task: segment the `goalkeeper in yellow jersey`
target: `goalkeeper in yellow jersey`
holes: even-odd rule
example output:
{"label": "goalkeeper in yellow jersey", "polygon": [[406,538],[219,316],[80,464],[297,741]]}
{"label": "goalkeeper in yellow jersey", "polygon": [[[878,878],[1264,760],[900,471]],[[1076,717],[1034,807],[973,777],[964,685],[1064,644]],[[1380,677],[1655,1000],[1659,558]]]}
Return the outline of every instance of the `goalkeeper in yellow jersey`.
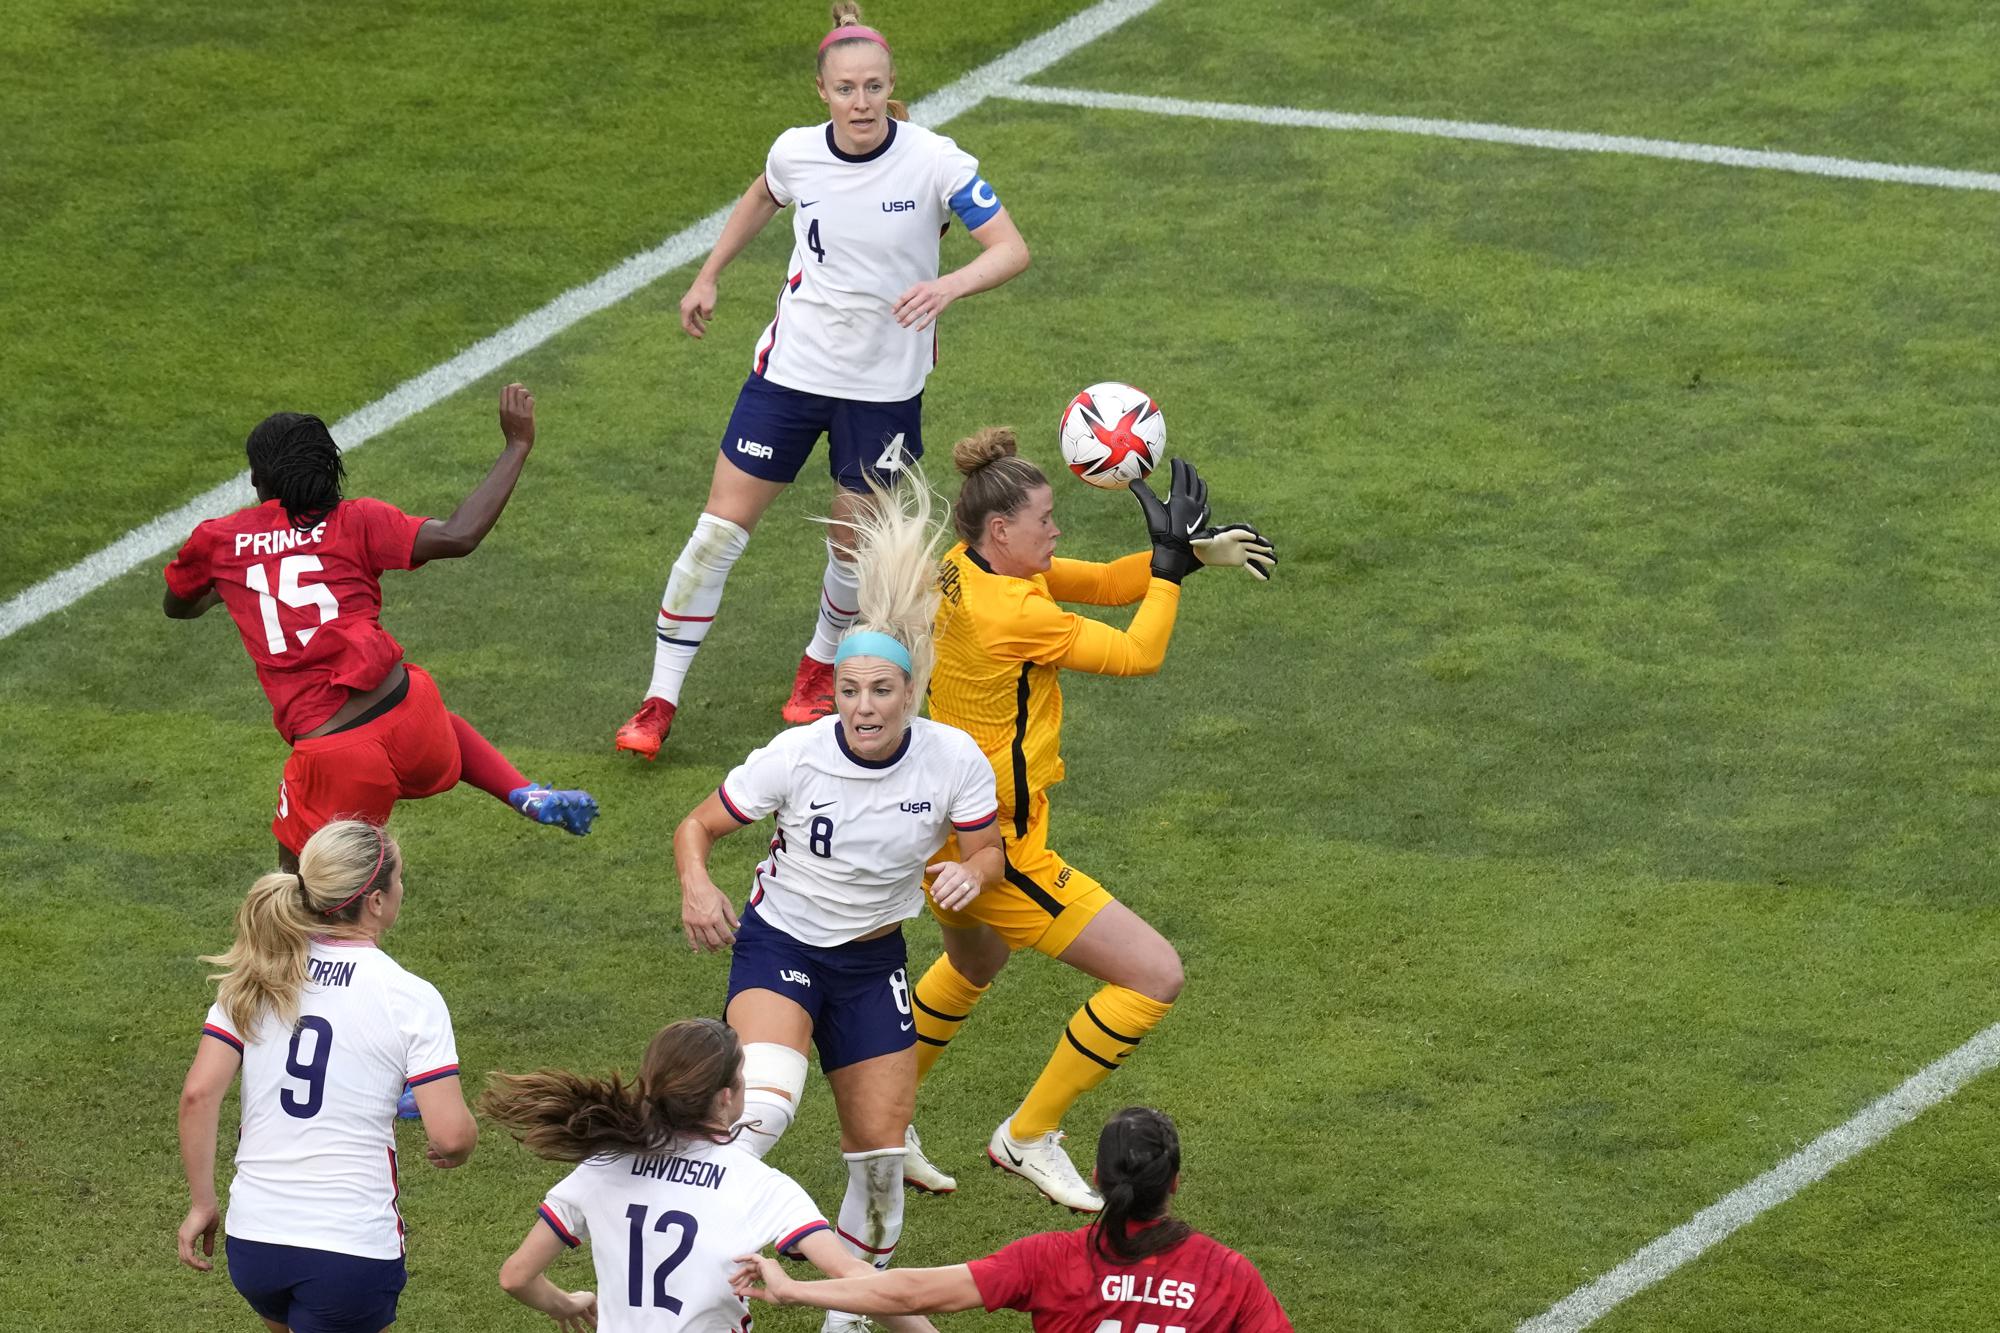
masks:
{"label": "goalkeeper in yellow jersey", "polygon": [[[1153,548],[1107,564],[1057,559],[1052,489],[1037,466],[1018,456],[1012,432],[991,428],[956,444],[953,459],[964,480],[952,514],[961,541],[942,560],[930,707],[933,718],[971,734],[995,769],[1005,860],[1004,877],[963,910],[934,908],[947,948],[913,990],[920,1081],[925,1078],[1015,949],[1034,948],[1106,983],[1070,1019],[1049,1061],[1017,1111],[995,1129],[986,1151],[994,1165],[1029,1180],[1053,1201],[1078,1211],[1097,1212],[1104,1202],[1060,1148],[1060,1121],[1076,1099],[1115,1070],[1166,1014],[1184,986],[1180,956],[1160,932],[1048,846],[1049,789],[1062,779],[1060,669],[1136,677],[1159,670],[1174,625],[1183,577],[1206,564],[1237,565],[1267,579],[1275,556],[1264,538],[1248,526],[1209,527],[1205,484],[1184,460],[1174,459],[1170,492],[1163,503],[1141,482],[1132,486],[1145,515]],[[906,1143],[905,1182],[930,1192],[949,1192],[956,1182],[927,1161],[913,1127]],[[1065,610],[1063,601],[1108,606],[1141,604],[1125,630]]]}

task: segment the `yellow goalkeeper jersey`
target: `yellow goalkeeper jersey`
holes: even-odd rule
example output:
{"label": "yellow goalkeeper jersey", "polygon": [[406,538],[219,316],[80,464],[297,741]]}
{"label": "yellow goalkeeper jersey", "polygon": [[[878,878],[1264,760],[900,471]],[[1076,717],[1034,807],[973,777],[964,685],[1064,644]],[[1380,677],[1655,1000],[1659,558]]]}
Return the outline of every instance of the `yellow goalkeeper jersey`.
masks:
{"label": "yellow goalkeeper jersey", "polygon": [[[995,574],[980,556],[960,542],[940,564],[940,602],[934,633],[936,661],[929,689],[930,716],[967,732],[977,741],[995,771],[1002,817],[1016,837],[1023,836],[1037,797],[1064,777],[1060,738],[1063,707],[1058,671],[1063,667],[1110,675],[1145,675],[1159,670],[1171,635],[1181,590],[1176,583],[1151,577],[1146,551],[1107,564],[1057,559],[1048,573],[1022,578]],[[1127,631],[1065,610],[1058,601],[1122,606],[1144,598]]]}

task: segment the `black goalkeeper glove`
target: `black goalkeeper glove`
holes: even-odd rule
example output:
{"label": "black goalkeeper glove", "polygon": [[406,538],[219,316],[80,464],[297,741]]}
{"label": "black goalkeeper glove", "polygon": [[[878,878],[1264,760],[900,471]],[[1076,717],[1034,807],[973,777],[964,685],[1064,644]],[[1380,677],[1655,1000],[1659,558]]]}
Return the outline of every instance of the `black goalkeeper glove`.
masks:
{"label": "black goalkeeper glove", "polygon": [[1270,579],[1276,560],[1273,545],[1258,530],[1248,524],[1229,524],[1205,529],[1193,536],[1191,541],[1195,554],[1204,567],[1242,567],[1254,578],[1264,582]]}
{"label": "black goalkeeper glove", "polygon": [[1208,521],[1207,487],[1192,464],[1176,456],[1171,462],[1171,486],[1164,504],[1143,481],[1134,481],[1130,487],[1143,511],[1153,549],[1150,573],[1179,585],[1187,574],[1203,566],[1193,547],[1193,538],[1202,532]]}

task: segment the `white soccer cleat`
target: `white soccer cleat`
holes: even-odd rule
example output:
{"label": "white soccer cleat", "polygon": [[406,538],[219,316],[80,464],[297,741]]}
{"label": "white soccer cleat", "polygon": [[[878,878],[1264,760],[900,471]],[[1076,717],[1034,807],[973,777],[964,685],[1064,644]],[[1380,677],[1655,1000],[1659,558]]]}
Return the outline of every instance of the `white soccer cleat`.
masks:
{"label": "white soccer cleat", "polygon": [[1050,1201],[1079,1213],[1098,1213],[1103,1207],[1103,1199],[1080,1175],[1060,1145],[1065,1136],[1059,1130],[1051,1131],[1028,1143],[1023,1143],[1011,1137],[1011,1117],[995,1129],[986,1153],[994,1166],[1022,1177],[1037,1187]]}
{"label": "white soccer cleat", "polygon": [[948,1194],[956,1191],[956,1179],[945,1173],[929,1160],[923,1151],[918,1133],[913,1124],[906,1128],[903,1179],[905,1185],[925,1193]]}
{"label": "white soccer cleat", "polygon": [[821,1333],[862,1333],[877,1326],[866,1316],[835,1311],[828,1311],[822,1326]]}

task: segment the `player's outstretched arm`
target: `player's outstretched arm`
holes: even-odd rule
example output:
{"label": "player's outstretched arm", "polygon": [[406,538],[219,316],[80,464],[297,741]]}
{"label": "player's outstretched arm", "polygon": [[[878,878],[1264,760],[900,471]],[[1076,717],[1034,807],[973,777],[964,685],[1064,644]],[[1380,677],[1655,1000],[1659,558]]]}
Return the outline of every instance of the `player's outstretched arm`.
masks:
{"label": "player's outstretched arm", "polygon": [[1031,257],[1027,244],[1004,208],[970,234],[982,246],[982,254],[960,268],[936,279],[914,285],[899,297],[891,312],[900,325],[921,330],[930,326],[954,300],[992,289],[1016,277],[1030,265]]}
{"label": "player's outstretched arm", "polygon": [[[732,1288],[741,1298],[781,1305],[799,1305],[882,1317],[893,1330],[930,1329],[928,1321],[908,1317],[920,1314],[953,1312],[978,1308],[983,1304],[967,1265],[925,1269],[899,1268],[878,1271],[841,1251],[851,1266],[839,1266],[840,1275],[824,1281],[802,1281],[792,1278],[775,1260],[755,1255],[739,1257],[739,1268],[732,1277]],[[823,1271],[837,1271],[827,1265],[834,1259],[829,1254],[827,1263],[814,1259]],[[809,1259],[815,1258],[809,1243],[800,1244]]]}
{"label": "player's outstretched arm", "polygon": [[761,172],[734,206],[716,244],[680,302],[681,323],[691,337],[702,339],[717,302],[717,281],[721,273],[782,209]]}
{"label": "player's outstretched arm", "polygon": [[516,382],[501,389],[499,415],[504,441],[503,451],[481,483],[459,504],[447,520],[428,519],[419,530],[412,547],[411,560],[414,565],[435,559],[464,557],[474,551],[493,528],[510,497],[536,439],[534,401],[528,389]]}
{"label": "player's outstretched arm", "polygon": [[740,921],[729,899],[713,882],[708,870],[708,855],[716,840],[745,826],[724,807],[720,793],[712,793],[677,826],[673,840],[676,870],[682,890],[682,921],[690,948],[696,952],[718,951],[732,944]]}
{"label": "player's outstretched arm", "polygon": [[499,1277],[500,1286],[506,1293],[525,1304],[550,1316],[563,1333],[583,1333],[596,1327],[596,1299],[593,1291],[566,1292],[547,1279],[544,1272],[566,1248],[546,1224],[537,1221],[523,1242],[502,1266]]}
{"label": "player's outstretched arm", "polygon": [[188,1074],[179,1103],[178,1126],[181,1154],[190,1195],[190,1208],[177,1234],[179,1261],[199,1271],[209,1271],[220,1220],[214,1184],[214,1165],[221,1103],[240,1066],[241,1057],[235,1048],[203,1036]]}

